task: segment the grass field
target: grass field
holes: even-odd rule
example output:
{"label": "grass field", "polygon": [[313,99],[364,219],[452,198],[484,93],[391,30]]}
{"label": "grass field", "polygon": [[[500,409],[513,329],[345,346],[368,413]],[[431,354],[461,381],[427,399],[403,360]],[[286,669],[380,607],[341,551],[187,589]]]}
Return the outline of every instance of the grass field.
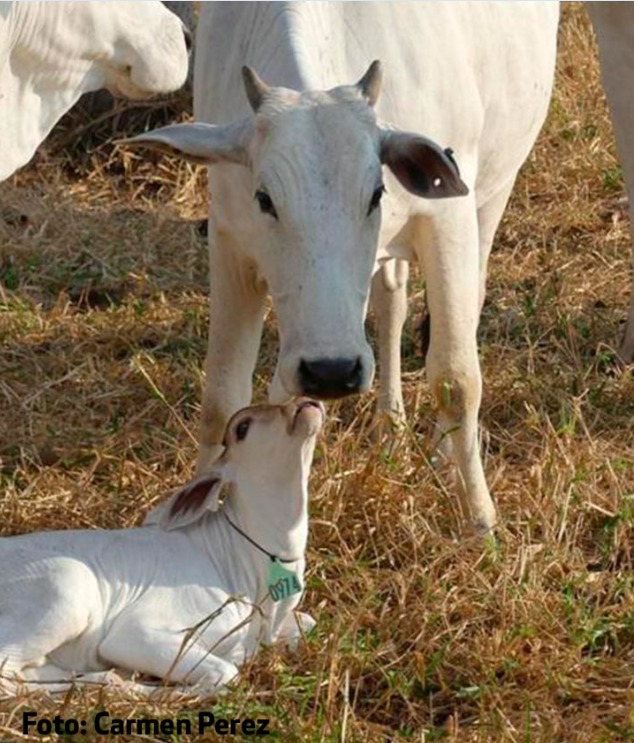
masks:
{"label": "grass field", "polygon": [[[389,455],[367,438],[374,396],[329,406],[330,420],[318,449],[312,480],[312,515],[305,608],[318,619],[318,628],[296,654],[267,650],[246,670],[234,691],[217,702],[137,703],[104,691],[75,691],[65,699],[27,698],[0,703],[0,741],[40,739],[19,733],[24,709],[90,720],[99,708],[121,717],[186,715],[202,709],[238,717],[268,717],[279,741],[417,741],[585,743],[634,740],[634,540],[634,391],[631,374],[614,363],[630,289],[629,234],[622,184],[585,15],[579,6],[566,4],[555,96],[547,125],[520,178],[496,242],[480,336],[485,391],[482,408],[487,475],[502,518],[496,543],[461,538],[461,521],[448,478],[428,466],[434,417],[414,330],[423,295],[419,278],[412,285],[411,319],[404,341],[404,385],[410,427]],[[67,147],[84,124],[68,118],[30,167],[0,186],[0,534],[9,535],[38,529],[129,526],[139,523],[147,509],[193,473],[207,323],[206,247],[190,221],[206,214],[204,172],[165,158],[104,149],[87,156]],[[258,375],[258,397],[262,399],[275,354],[275,326],[268,323]]]}

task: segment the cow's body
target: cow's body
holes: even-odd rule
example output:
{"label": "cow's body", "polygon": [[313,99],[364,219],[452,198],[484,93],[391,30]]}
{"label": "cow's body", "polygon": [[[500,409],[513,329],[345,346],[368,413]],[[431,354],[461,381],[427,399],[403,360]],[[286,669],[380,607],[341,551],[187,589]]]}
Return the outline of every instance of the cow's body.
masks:
{"label": "cow's body", "polygon": [[[546,114],[553,81],[558,8],[554,3],[397,3],[245,2],[204,4],[198,27],[194,94],[196,119],[213,123],[170,127],[135,138],[138,143],[177,149],[191,159],[212,164],[209,172],[212,203],[210,218],[211,306],[199,470],[204,471],[218,454],[225,418],[250,399],[267,291],[272,295],[279,322],[280,351],[270,396],[277,401],[300,393],[329,399],[369,389],[375,366],[363,329],[374,268],[385,262],[373,284],[373,299],[379,318],[382,410],[401,415],[400,335],[405,313],[405,265],[392,259],[417,259],[423,268],[431,317],[431,341],[427,360],[428,378],[440,409],[440,427],[446,449],[453,450],[466,510],[477,529],[487,531],[496,521],[478,450],[477,417],[481,392],[476,336],[491,242],[518,170],[532,146]],[[381,60],[386,76],[382,87],[380,66],[374,63],[356,85],[350,85],[374,58]],[[457,167],[445,147],[454,148]]]}
{"label": "cow's body", "polygon": [[[484,291],[486,265],[492,239],[518,171],[529,152],[546,116],[554,74],[558,5],[551,3],[281,3],[254,3],[204,3],[199,24],[195,87],[195,118],[212,123],[227,123],[248,115],[249,107],[240,80],[241,64],[252,65],[267,82],[298,90],[326,89],[356,79],[375,57],[382,61],[385,71],[383,90],[376,106],[378,120],[408,131],[419,132],[454,151],[462,177],[472,193],[466,197],[434,202],[412,196],[388,175],[377,255],[419,259],[425,272],[432,325],[427,372],[441,411],[441,425],[453,430],[451,438],[469,515],[476,527],[487,530],[495,519],[478,452],[477,419],[481,387],[475,334]],[[203,416],[201,468],[214,458],[226,416],[248,400],[262,307],[256,298],[259,281],[267,282],[278,310],[282,340],[291,326],[318,355],[343,355],[337,333],[338,294],[345,288],[345,262],[337,266],[331,277],[322,275],[322,282],[332,282],[330,296],[324,285],[322,311],[305,316],[294,305],[294,319],[282,311],[288,286],[271,286],[268,277],[257,270],[262,230],[261,216],[253,202],[254,183],[250,170],[233,164],[210,167],[212,201],[210,244],[212,266],[210,346]],[[373,300],[380,313],[381,407],[399,414],[402,408],[398,361],[400,333],[405,311],[404,268],[387,264],[375,279]],[[280,377],[284,359],[279,360],[272,391],[274,399],[294,392]],[[242,287],[230,296],[222,284]],[[234,347],[227,364],[227,345]],[[313,275],[305,283],[321,280]]]}
{"label": "cow's body", "polygon": [[182,22],[158,2],[110,2],[0,2],[0,181],[28,162],[35,150],[59,119],[84,93],[106,87],[115,92],[134,98],[173,91],[182,85],[187,75],[187,52]]}

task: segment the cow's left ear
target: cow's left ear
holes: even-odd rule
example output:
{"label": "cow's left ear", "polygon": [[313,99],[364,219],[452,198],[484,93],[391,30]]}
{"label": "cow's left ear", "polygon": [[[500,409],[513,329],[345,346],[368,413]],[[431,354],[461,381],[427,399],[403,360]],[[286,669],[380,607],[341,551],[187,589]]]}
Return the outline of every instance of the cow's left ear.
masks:
{"label": "cow's left ear", "polygon": [[470,191],[460,177],[459,170],[450,150],[444,151],[432,141],[420,135],[397,131],[382,131],[380,139],[380,152],[381,162],[390,168],[403,187],[415,195],[430,199],[455,197],[467,195]]}

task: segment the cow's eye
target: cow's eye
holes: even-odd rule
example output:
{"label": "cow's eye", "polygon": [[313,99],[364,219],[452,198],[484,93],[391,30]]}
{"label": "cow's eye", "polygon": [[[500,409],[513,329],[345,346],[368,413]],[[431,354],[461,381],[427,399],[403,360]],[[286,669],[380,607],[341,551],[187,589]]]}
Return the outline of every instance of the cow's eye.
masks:
{"label": "cow's eye", "polygon": [[369,216],[379,206],[381,199],[383,195],[386,191],[384,185],[380,185],[380,186],[376,188],[372,196],[368,209],[367,215]]}
{"label": "cow's eye", "polygon": [[277,220],[278,216],[272,201],[270,197],[266,192],[262,190],[258,190],[255,194],[255,199],[257,200],[262,213],[268,214],[272,216]]}
{"label": "cow's eye", "polygon": [[250,425],[251,421],[252,420],[248,419],[243,420],[236,426],[235,433],[237,441],[241,441],[245,439],[247,435]]}

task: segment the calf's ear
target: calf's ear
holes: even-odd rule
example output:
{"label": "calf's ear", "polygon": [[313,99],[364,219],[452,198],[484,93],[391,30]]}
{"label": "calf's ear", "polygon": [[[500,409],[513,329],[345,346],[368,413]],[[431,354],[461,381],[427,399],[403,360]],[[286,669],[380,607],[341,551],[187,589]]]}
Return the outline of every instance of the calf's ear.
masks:
{"label": "calf's ear", "polygon": [[382,131],[380,139],[380,161],[392,171],[403,187],[415,195],[430,199],[455,197],[467,195],[469,190],[461,178],[458,167],[449,149],[445,151],[432,141],[422,136],[399,131]]}
{"label": "calf's ear", "polygon": [[225,162],[248,164],[248,146],[252,136],[253,126],[250,118],[230,124],[219,126],[202,123],[189,123],[173,125],[161,128],[127,139],[119,140],[119,144],[130,146],[142,146],[178,154],[188,161],[203,164],[211,164]]}
{"label": "calf's ear", "polygon": [[165,502],[161,504],[148,514],[143,525],[159,524],[164,530],[171,530],[185,527],[195,522],[209,512],[216,512],[220,506],[220,502],[222,487],[227,482],[224,476],[222,464],[211,472],[195,479],[179,489]]}

